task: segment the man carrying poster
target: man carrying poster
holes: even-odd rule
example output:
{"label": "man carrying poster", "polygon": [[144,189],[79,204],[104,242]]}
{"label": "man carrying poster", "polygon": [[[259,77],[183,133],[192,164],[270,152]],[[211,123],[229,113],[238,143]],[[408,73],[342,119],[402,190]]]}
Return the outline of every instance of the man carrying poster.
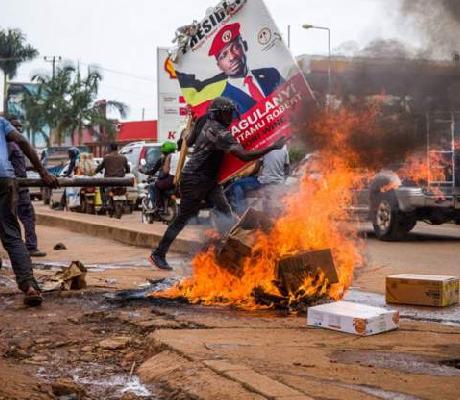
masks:
{"label": "man carrying poster", "polygon": [[256,150],[250,151],[246,150],[233,138],[228,129],[232,121],[235,110],[235,106],[231,100],[223,97],[219,97],[213,101],[206,116],[195,126],[194,130],[187,140],[188,146],[194,146],[194,150],[183,170],[180,183],[181,200],[178,215],[168,227],[156,249],[152,253],[149,260],[153,265],[161,269],[168,270],[172,269],[166,261],[166,254],[174,240],[187,223],[189,219],[195,216],[199,211],[202,201],[211,200],[218,213],[217,223],[221,225],[219,229],[223,232],[235,222],[233,216],[231,208],[223,192],[222,186],[218,184],[218,173],[225,154],[231,154],[239,159],[247,162],[255,160],[274,150],[283,148],[286,139],[280,139],[274,144],[262,150]]}
{"label": "man carrying poster", "polygon": [[[208,12],[204,20],[187,30],[189,37],[175,60],[175,68],[183,96],[195,116],[199,117],[206,114],[208,107],[215,98],[221,96],[229,98],[234,102],[241,119],[236,118],[236,113],[229,129],[233,137],[247,150],[263,149],[282,137],[289,137],[291,133],[290,120],[297,114],[308,115],[314,110],[314,97],[304,77],[284,43],[278,30],[271,16],[262,0],[235,0],[231,2],[224,1]],[[234,176],[245,167],[246,163],[227,153],[219,171],[219,182],[223,182]]]}

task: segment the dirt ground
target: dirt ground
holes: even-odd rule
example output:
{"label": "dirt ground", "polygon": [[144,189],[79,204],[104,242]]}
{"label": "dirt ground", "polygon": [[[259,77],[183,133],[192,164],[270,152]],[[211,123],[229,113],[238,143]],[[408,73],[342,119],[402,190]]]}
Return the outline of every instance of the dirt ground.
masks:
{"label": "dirt ground", "polygon": [[[399,330],[367,338],[306,327],[305,316],[284,315],[271,312],[249,312],[149,300],[124,301],[113,296],[120,289],[141,289],[152,279],[190,274],[188,260],[173,254],[170,260],[176,270],[172,273],[153,270],[146,262],[147,251],[107,240],[71,233],[61,229],[39,226],[40,247],[50,254],[44,260],[37,259],[36,276],[52,274],[59,265],[67,265],[73,260],[81,260],[89,269],[87,290],[46,293],[44,305],[37,309],[25,309],[8,268],[0,273],[0,400],[53,399],[67,400],[74,399],[207,399],[211,400],[270,399],[285,400],[318,399],[457,399],[460,385],[460,326],[403,319]],[[382,280],[386,273],[414,272],[458,273],[458,246],[460,239],[455,232],[434,231],[424,232],[424,228],[407,242],[386,244],[367,238],[368,265],[358,270],[354,285],[363,290],[382,292]],[[52,251],[57,241],[64,242],[69,250]],[[439,260],[435,254],[446,256]]]}

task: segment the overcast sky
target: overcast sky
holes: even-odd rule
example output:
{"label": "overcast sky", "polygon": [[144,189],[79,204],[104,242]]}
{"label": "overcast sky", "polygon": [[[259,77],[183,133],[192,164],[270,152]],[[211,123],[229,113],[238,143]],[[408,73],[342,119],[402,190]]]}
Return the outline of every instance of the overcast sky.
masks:
{"label": "overcast sky", "polygon": [[[0,27],[20,28],[27,36],[27,40],[40,51],[40,58],[21,67],[15,81],[29,81],[32,73],[39,71],[51,71],[51,65],[43,61],[43,56],[55,55],[77,62],[83,67],[89,64],[96,64],[102,67],[104,77],[99,97],[126,102],[130,108],[129,120],[141,119],[143,107],[146,119],[156,118],[156,47],[170,47],[175,28],[203,18],[207,8],[215,5],[219,1],[205,0],[0,0]],[[281,32],[287,32],[287,26],[291,24],[291,50],[294,55],[305,54],[327,54],[327,33],[322,31],[304,30],[301,25],[307,23],[328,26],[332,29],[332,47],[336,47],[343,42],[353,40],[363,45],[376,38],[396,38],[410,40],[398,25],[395,11],[398,0],[265,0]]]}

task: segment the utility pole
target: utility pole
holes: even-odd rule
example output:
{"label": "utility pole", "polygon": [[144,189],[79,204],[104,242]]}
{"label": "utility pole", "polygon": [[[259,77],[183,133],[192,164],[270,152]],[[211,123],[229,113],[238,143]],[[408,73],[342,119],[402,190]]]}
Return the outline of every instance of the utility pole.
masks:
{"label": "utility pole", "polygon": [[291,25],[287,25],[287,43],[288,49],[290,49],[291,39]]}
{"label": "utility pole", "polygon": [[62,57],[53,55],[54,56],[44,56],[43,58],[45,62],[49,62],[52,63],[52,76],[53,80],[55,78],[56,68],[56,62],[60,62],[62,59]]}
{"label": "utility pole", "polygon": [[142,108],[142,121],[144,121],[145,117],[145,108]]}

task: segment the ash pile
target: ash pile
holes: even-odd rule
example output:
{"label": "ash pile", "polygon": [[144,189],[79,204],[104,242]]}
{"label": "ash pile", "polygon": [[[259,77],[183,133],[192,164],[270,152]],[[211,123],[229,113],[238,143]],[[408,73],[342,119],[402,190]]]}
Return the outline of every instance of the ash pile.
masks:
{"label": "ash pile", "polygon": [[[328,295],[331,284],[339,282],[338,275],[330,249],[312,250],[299,250],[276,259],[275,266],[273,285],[277,293],[265,291],[262,287],[255,287],[252,293],[256,304],[272,309],[305,312],[309,306],[331,301]],[[274,225],[274,220],[267,217],[265,213],[249,208],[238,223],[230,230],[216,248],[216,259],[220,265],[239,278],[243,277],[248,259],[256,260],[260,256],[256,244],[258,230],[268,234]]]}

